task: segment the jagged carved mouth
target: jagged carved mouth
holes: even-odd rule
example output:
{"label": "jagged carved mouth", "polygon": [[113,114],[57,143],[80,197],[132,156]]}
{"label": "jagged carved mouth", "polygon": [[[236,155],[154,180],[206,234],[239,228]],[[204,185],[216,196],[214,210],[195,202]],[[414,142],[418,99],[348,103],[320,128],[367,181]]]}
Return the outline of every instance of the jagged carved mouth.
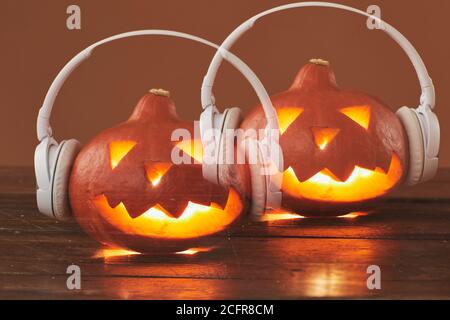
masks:
{"label": "jagged carved mouth", "polygon": [[381,168],[377,167],[373,170],[366,169],[361,167],[355,166],[350,176],[344,181],[340,181],[329,169],[325,168],[321,170],[305,181],[299,181],[293,169],[290,167],[284,171],[282,189],[284,193],[297,198],[306,198],[312,200],[318,200],[336,202],[351,202],[362,201],[376,198],[390,191],[397,183],[401,178],[403,173],[401,162],[396,154],[392,154],[391,161],[387,173]]}
{"label": "jagged carved mouth", "polygon": [[194,238],[211,234],[218,232],[224,229],[235,220],[242,211],[243,205],[237,193],[234,189],[230,188],[227,201],[224,209],[219,205],[213,203],[209,206],[189,202],[181,215],[175,217],[166,210],[161,205],[157,204],[146,211],[137,217],[132,218],[124,204],[120,203],[115,207],[111,207],[106,196],[102,195],[95,197],[92,202],[96,209],[102,217],[112,225],[125,233],[136,235],[174,239],[179,239]]}

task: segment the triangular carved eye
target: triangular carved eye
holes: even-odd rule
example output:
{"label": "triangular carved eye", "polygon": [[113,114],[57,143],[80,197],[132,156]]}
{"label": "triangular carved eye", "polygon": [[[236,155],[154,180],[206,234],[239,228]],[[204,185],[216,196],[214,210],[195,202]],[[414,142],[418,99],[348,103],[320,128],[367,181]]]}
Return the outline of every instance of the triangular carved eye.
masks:
{"label": "triangular carved eye", "polygon": [[132,141],[114,141],[109,144],[110,157],[110,161],[111,169],[114,169],[120,162],[131,150],[137,143],[138,142]]}
{"label": "triangular carved eye", "polygon": [[280,132],[281,136],[288,128],[300,115],[304,110],[303,108],[295,107],[287,107],[283,108],[278,108],[277,111],[278,120]]}
{"label": "triangular carved eye", "polygon": [[371,112],[370,114],[370,107],[368,106],[351,106],[353,107],[349,107],[341,108],[339,111],[367,130],[369,128]]}

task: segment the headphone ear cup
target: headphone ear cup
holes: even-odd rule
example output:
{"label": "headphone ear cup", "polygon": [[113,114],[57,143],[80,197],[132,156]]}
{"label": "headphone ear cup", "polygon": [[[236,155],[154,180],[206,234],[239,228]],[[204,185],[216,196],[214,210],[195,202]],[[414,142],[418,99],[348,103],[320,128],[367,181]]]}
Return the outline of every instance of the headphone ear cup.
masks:
{"label": "headphone ear cup", "polygon": [[[256,144],[253,148],[257,150],[257,156],[256,163],[252,164],[249,164],[250,171],[251,185],[252,202],[251,211],[251,215],[257,217],[261,216],[264,212],[266,205],[267,194],[266,179],[265,175],[261,172],[262,168],[262,156],[260,150]],[[247,157],[248,159],[251,157]]]}
{"label": "headphone ear cup", "polygon": [[70,139],[62,142],[58,156],[55,165],[52,184],[52,203],[53,213],[56,219],[62,221],[68,220],[71,216],[68,192],[70,175],[75,159],[81,148],[80,142],[74,139]]}
{"label": "headphone ear cup", "polygon": [[396,113],[402,123],[408,137],[409,153],[409,167],[407,176],[405,182],[406,185],[416,185],[421,181],[423,173],[425,152],[421,124],[415,111],[408,107],[401,107]]}
{"label": "headphone ear cup", "polygon": [[234,159],[230,164],[227,158],[230,155],[235,156],[236,151],[234,138],[236,129],[239,128],[242,118],[240,108],[230,108],[227,112],[222,126],[219,149],[218,178],[220,186],[234,186],[243,182],[236,169]]}

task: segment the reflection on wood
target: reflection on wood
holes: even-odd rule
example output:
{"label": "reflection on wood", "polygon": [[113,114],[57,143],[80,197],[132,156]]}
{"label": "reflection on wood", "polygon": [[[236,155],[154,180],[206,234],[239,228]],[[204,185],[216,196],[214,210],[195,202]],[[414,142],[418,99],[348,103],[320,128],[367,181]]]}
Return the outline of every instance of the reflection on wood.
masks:
{"label": "reflection on wood", "polygon": [[[99,255],[100,246],[81,231],[76,223],[62,224],[46,218],[37,213],[34,192],[34,180],[31,169],[3,169],[0,175],[0,298],[60,298],[191,299],[265,298],[395,298],[450,298],[450,171],[443,171],[435,181],[413,188],[400,190],[395,196],[385,200],[376,212],[353,219],[298,219],[244,223],[234,228],[225,246],[206,252],[161,256],[148,256],[124,252],[120,255]],[[66,288],[66,267],[71,264],[80,265],[82,274],[82,291],[71,291]],[[380,265],[382,273],[382,290],[371,290],[366,288],[367,268],[371,264]]]}

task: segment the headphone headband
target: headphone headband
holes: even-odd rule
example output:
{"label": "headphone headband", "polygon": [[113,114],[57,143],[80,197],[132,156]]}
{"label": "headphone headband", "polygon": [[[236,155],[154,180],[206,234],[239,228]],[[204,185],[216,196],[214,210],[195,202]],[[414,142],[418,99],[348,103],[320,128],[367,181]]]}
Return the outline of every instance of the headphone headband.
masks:
{"label": "headphone headband", "polygon": [[[229,50],[236,41],[247,31],[252,28],[256,21],[266,16],[277,12],[296,8],[307,7],[326,7],[344,10],[356,13],[373,19],[381,25],[383,30],[403,49],[409,58],[413,65],[417,74],[420,84],[422,92],[420,99],[420,106],[434,108],[435,104],[435,91],[432,81],[420,56],[413,46],[399,31],[389,24],[377,17],[355,8],[339,4],[324,2],[299,2],[280,6],[267,10],[252,17],[237,27],[224,41],[221,46],[222,49]],[[222,62],[222,58],[219,51],[217,51],[210,65],[207,73],[203,81],[201,98],[202,100],[202,107],[205,108],[213,103],[212,87],[219,68]]]}
{"label": "headphone headband", "polygon": [[[256,93],[264,108],[268,119],[272,118],[276,120],[276,113],[273,107],[269,96],[261,82],[251,69],[241,60],[236,56],[215,44],[199,37],[180,32],[165,30],[141,30],[122,33],[99,41],[91,45],[79,53],[68,62],[61,70],[52,83],[46,95],[42,106],[39,112],[37,122],[37,136],[39,141],[52,136],[52,132],[50,124],[50,118],[52,109],[57,96],[61,88],[66,80],[78,66],[92,54],[93,50],[102,45],[119,39],[136,36],[151,35],[158,35],[182,38],[198,42],[217,49],[220,57],[231,63],[235,68],[239,70],[242,74],[249,82]],[[275,120],[276,126],[278,130],[278,124]]]}

